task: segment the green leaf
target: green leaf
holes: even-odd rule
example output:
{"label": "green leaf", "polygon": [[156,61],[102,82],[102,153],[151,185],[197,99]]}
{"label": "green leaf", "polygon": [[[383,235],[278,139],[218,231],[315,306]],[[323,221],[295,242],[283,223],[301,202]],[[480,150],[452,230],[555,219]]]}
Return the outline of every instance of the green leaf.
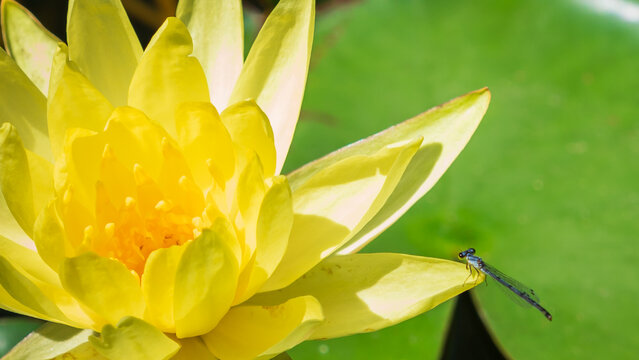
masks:
{"label": "green leaf", "polygon": [[[78,329],[55,323],[46,323],[26,337],[5,356],[2,360],[51,359],[71,351],[83,345],[88,343],[88,339],[92,332],[91,330],[86,330]],[[12,322],[13,327],[18,323]],[[2,336],[3,340],[7,337]]]}

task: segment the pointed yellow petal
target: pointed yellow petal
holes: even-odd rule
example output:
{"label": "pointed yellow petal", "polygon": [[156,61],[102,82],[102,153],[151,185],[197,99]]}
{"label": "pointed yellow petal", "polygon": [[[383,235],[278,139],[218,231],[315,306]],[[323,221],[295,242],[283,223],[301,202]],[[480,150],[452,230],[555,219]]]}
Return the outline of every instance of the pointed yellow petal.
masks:
{"label": "pointed yellow petal", "polygon": [[23,273],[4,257],[0,255],[0,285],[16,300],[20,303],[36,312],[38,316],[47,320],[53,320],[67,323],[71,321],[65,316],[51,299]]}
{"label": "pointed yellow petal", "polygon": [[316,299],[310,296],[304,296],[288,300],[281,304],[270,306],[238,306],[231,309],[214,330],[202,337],[209,348],[218,358],[228,360],[247,360],[254,359],[261,355],[267,358],[272,357],[304,341],[323,320],[322,309]]}
{"label": "pointed yellow petal", "polygon": [[256,266],[262,269],[268,277],[275,269],[286,249],[293,222],[293,204],[291,191],[285,176],[279,176],[271,179],[272,183],[268,189],[261,204],[257,224],[257,245]]}
{"label": "pointed yellow petal", "polygon": [[272,184],[266,192],[260,207],[256,230],[256,247],[254,264],[244,269],[250,273],[241,288],[239,288],[235,303],[240,303],[252,296],[264,283],[270,277],[282,258],[286,249],[293,222],[293,213],[291,192],[285,177],[279,176],[272,179]]}
{"label": "pointed yellow petal", "polygon": [[0,189],[8,207],[15,218],[25,232],[31,237],[33,233],[33,226],[36,216],[33,198],[33,189],[31,181],[31,174],[25,150],[15,128],[10,123],[4,123],[0,128]]}
{"label": "pointed yellow petal", "polygon": [[123,165],[127,169],[133,169],[134,165],[139,164],[154,179],[158,179],[160,175],[163,160],[162,155],[163,154],[162,147],[163,139],[168,138],[167,132],[161,127],[147,117],[144,113],[137,109],[130,107],[119,107],[114,110],[105,127],[105,132],[106,142],[111,146],[116,157]]}
{"label": "pointed yellow petal", "polygon": [[176,123],[178,140],[193,173],[194,177],[200,188],[205,189],[211,185],[211,174],[209,170],[209,164],[215,169],[216,181],[220,184],[224,184],[234,174],[235,161],[233,147],[230,136],[215,108],[209,103],[198,103],[190,102],[179,105],[176,115]]}
{"label": "pointed yellow petal", "polygon": [[[64,168],[59,160],[56,164],[56,188],[61,198],[60,199],[65,206],[73,200],[88,210],[87,216],[93,217],[95,212],[95,201],[96,185],[99,179],[100,162],[105,145],[105,138],[104,134],[96,133],[92,131],[79,128],[73,128],[68,130],[65,142],[64,157]],[[62,215],[63,222],[67,225],[66,218]]]}
{"label": "pointed yellow petal", "polygon": [[26,148],[38,154],[48,160],[53,160],[48,135],[46,105],[46,98],[4,51],[0,48],[0,78],[4,79],[0,83],[0,117],[4,121],[10,121],[18,130]]}
{"label": "pointed yellow petal", "polygon": [[152,360],[168,359],[178,352],[180,346],[156,328],[142,320],[132,317],[126,317],[119,322],[116,328],[107,324],[102,330],[100,336],[91,335],[88,340],[99,353],[109,359],[117,360],[121,359]]}
{"label": "pointed yellow petal", "polygon": [[30,79],[39,89],[46,97],[48,91],[52,60],[57,47],[57,43],[61,41],[50,32],[25,8],[13,0],[4,0],[2,3],[2,28],[3,38],[7,51]]}
{"label": "pointed yellow petal", "polygon": [[27,248],[31,250],[35,248],[33,241],[29,235],[27,235],[12,213],[4,197],[0,193],[0,236],[4,237],[19,246]]}
{"label": "pointed yellow petal", "polygon": [[0,303],[2,309],[10,311],[14,313],[36,318],[41,318],[46,317],[15,299],[0,285]]}
{"label": "pointed yellow petal", "polygon": [[44,262],[42,260],[35,251],[20,245],[0,235],[0,254],[2,254],[12,263],[24,270],[30,276],[43,282],[51,284],[59,283],[57,274]]}
{"label": "pointed yellow petal", "polygon": [[55,201],[51,201],[40,213],[34,225],[34,242],[38,251],[38,255],[53,269],[58,270],[66,255],[71,255],[71,247],[66,238],[63,226],[56,210]]}
{"label": "pointed yellow petal", "polygon": [[74,128],[82,128],[100,132],[114,109],[107,99],[90,83],[88,79],[77,70],[73,64],[68,61],[66,48],[64,44],[60,43],[54,59],[47,108],[48,126],[52,149],[56,158],[61,154],[67,129]]}
{"label": "pointed yellow petal", "polygon": [[53,181],[53,164],[36,154],[30,151],[25,149],[29,167],[32,189],[33,187],[33,197],[34,209],[36,216],[50,201],[55,193]]}
{"label": "pointed yellow petal", "polygon": [[9,360],[28,359],[52,359],[72,351],[81,346],[88,343],[88,339],[92,332],[90,329],[79,329],[55,323],[46,323],[30,334],[10,351],[3,359]]}
{"label": "pointed yellow petal", "polygon": [[376,216],[352,239],[338,253],[343,254],[356,252],[396,221],[402,215],[435,184],[465,146],[474,132],[487,109],[490,101],[490,92],[485,88],[460,97],[392,128],[378,137],[382,141],[388,141],[392,137],[404,138],[416,133],[423,134],[425,141],[440,142],[443,147],[440,154],[433,153],[433,149],[422,147],[402,178],[396,190]]}
{"label": "pointed yellow petal", "polygon": [[421,137],[411,141],[386,147],[369,156],[357,155],[337,162],[316,173],[298,188],[293,188],[293,196],[295,217],[287,250],[279,266],[261,291],[273,290],[289,284],[339,248],[378,212],[397,184],[406,167],[421,144]]}
{"label": "pointed yellow petal", "polygon": [[[19,223],[23,231],[32,237],[35,218],[46,204],[54,196],[53,187],[52,164],[33,153],[25,149],[15,127],[8,123],[6,123],[0,127],[0,188],[6,205],[11,212],[11,216]],[[8,221],[3,224],[6,230],[1,233],[11,238],[12,221]],[[31,245],[30,240],[24,244]],[[19,241],[20,237],[14,240]]]}
{"label": "pointed yellow petal", "polygon": [[183,0],[178,3],[177,16],[187,27],[193,39],[193,54],[201,63],[205,71],[212,103],[219,109],[224,109],[227,105],[233,89],[242,68],[243,60],[243,21],[241,0]]}
{"label": "pointed yellow petal", "polygon": [[167,139],[163,139],[162,147],[163,153],[162,157],[163,163],[159,180],[159,184],[165,196],[175,205],[180,208],[184,213],[194,217],[201,215],[204,209],[204,196],[201,189],[194,183],[187,161],[178,148]]}
{"label": "pointed yellow petal", "polygon": [[15,250],[7,253],[0,258],[0,306],[9,310],[27,315],[44,319],[50,321],[62,322],[77,327],[93,327],[96,321],[80,305],[75,299],[62,288],[56,274],[49,269],[32,251],[21,249],[18,245],[13,245],[5,239],[0,238],[0,250]]}
{"label": "pointed yellow petal", "polygon": [[270,120],[274,134],[277,153],[276,175],[280,171],[287,154],[298,118],[305,86],[312,43],[315,11],[315,0],[281,0],[266,21],[250,51],[231,97],[230,104],[247,99],[254,99]]}
{"label": "pointed yellow petal", "polygon": [[39,258],[37,253],[16,244],[0,236],[0,251],[3,255],[2,273],[0,283],[0,303],[2,307],[27,315],[55,321],[63,321],[74,326],[89,327],[95,323],[79,304],[62,288],[57,275]]}
{"label": "pointed yellow petal", "polygon": [[263,199],[266,188],[261,164],[256,154],[253,152],[245,167],[238,178],[236,196],[238,209],[242,217],[244,232],[243,263],[247,261],[252,255],[256,247],[256,229],[260,206]]}
{"label": "pointed yellow petal", "polygon": [[422,313],[482,282],[484,277],[471,276],[462,263],[433,258],[428,258],[397,254],[355,254],[351,255],[329,257],[288,287],[274,292],[259,294],[248,302],[252,304],[276,304],[298,296],[311,295],[318,299],[322,307],[326,320],[316,328],[311,338],[316,339],[339,337],[357,333],[373,331],[398,323]]}
{"label": "pointed yellow petal", "polygon": [[137,276],[130,272],[125,265],[115,260],[101,257],[93,253],[86,253],[79,256],[65,260],[60,270],[60,279],[65,289],[83,304],[104,318],[108,324],[116,324],[123,316],[133,316],[142,317],[144,308],[144,300]]}
{"label": "pointed yellow petal", "polygon": [[143,55],[133,77],[129,91],[128,104],[143,111],[152,119],[160,123],[171,135],[175,136],[176,130],[174,115],[178,105],[184,102],[209,102],[209,96],[205,75],[199,62],[191,55],[193,48],[191,38],[185,25],[176,18],[168,18],[152,38]]}
{"label": "pointed yellow petal", "polygon": [[136,188],[133,174],[132,167],[127,168],[118,159],[111,145],[107,144],[104,148],[100,165],[99,174],[100,184],[104,189],[105,193],[108,194],[109,200],[112,204],[124,204],[126,197],[134,197],[136,194]]}
{"label": "pointed yellow petal", "polygon": [[199,237],[188,244],[179,263],[175,277],[175,297],[174,301],[176,334],[178,338],[197,336],[208,332],[213,329],[228,310],[234,297],[238,274],[238,263],[229,245],[233,236],[230,232],[216,231],[205,229]]}
{"label": "pointed yellow petal", "polygon": [[420,149],[414,157],[396,188],[383,207],[370,222],[339,251],[340,254],[352,253],[360,249],[393,223],[434,185],[468,142],[487,109],[490,99],[490,92],[486,89],[481,89],[459,97],[404,122],[308,164],[290,174],[289,180],[293,189],[306,182],[309,177],[334,163],[355,155],[366,154],[376,151],[386,145],[422,136],[424,140]]}
{"label": "pointed yellow petal", "polygon": [[156,250],[148,257],[142,277],[142,289],[146,302],[146,306],[145,318],[163,331],[168,332],[175,332],[174,310],[175,284],[176,272],[178,265],[186,246],[172,246],[172,247]]}
{"label": "pointed yellow petal", "polygon": [[222,120],[226,128],[227,128],[234,143],[244,148],[257,153],[264,169],[265,176],[269,177],[275,174],[276,160],[276,151],[274,143],[274,137],[269,120],[266,116],[254,101],[242,101],[229,106],[221,115]]}
{"label": "pointed yellow petal", "polygon": [[80,70],[110,102],[116,106],[127,105],[127,92],[132,77],[142,53],[142,48],[123,7],[119,0],[70,0],[67,21],[67,38],[69,46],[69,58],[78,65]]}

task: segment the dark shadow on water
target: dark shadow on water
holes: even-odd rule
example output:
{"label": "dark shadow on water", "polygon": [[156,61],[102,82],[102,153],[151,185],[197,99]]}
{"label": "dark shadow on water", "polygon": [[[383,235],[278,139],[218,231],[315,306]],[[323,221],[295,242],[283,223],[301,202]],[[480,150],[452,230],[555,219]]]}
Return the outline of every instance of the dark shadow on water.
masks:
{"label": "dark shadow on water", "polygon": [[473,300],[469,292],[464,292],[458,296],[455,307],[446,338],[442,354],[440,359],[445,360],[469,359],[478,360],[486,359],[495,360],[506,359],[494,342],[486,327],[478,314]]}

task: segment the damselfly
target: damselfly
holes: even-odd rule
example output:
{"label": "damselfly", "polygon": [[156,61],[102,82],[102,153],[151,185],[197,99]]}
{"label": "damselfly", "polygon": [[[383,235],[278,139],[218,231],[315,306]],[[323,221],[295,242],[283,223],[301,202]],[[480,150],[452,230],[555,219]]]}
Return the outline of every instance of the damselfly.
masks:
{"label": "damselfly", "polygon": [[475,248],[470,248],[457,254],[461,259],[465,258],[467,262],[467,268],[469,268],[472,274],[473,269],[480,271],[494,279],[532,306],[539,310],[548,320],[552,320],[551,314],[539,304],[539,300],[533,290],[506,275],[490,265],[484,262],[482,258],[475,256]]}

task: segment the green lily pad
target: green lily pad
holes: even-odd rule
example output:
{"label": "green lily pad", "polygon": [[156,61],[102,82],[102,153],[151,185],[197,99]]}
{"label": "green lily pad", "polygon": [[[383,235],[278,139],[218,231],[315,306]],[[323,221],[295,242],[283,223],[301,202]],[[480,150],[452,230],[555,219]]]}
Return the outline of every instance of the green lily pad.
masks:
{"label": "green lily pad", "polygon": [[[435,188],[397,223],[365,249],[454,258],[457,252],[471,246],[488,262],[535,289],[554,318],[550,323],[534,309],[517,306],[492,283],[477,290],[480,310],[499,347],[509,356],[519,359],[558,358],[631,358],[639,344],[639,315],[636,310],[639,288],[634,261],[637,251],[639,200],[639,91],[639,27],[610,7],[596,8],[597,1],[571,1],[502,0],[418,1],[368,0],[318,15],[317,34],[302,115],[285,168],[287,172],[324,154],[408,118],[442,102],[486,85],[494,95],[488,113],[470,143]],[[400,358],[436,358],[440,353],[451,307],[447,304],[426,314],[387,330],[326,341],[305,343],[290,352],[293,358],[315,359]]]}
{"label": "green lily pad", "polygon": [[20,316],[11,316],[9,317],[4,317],[0,318],[0,357],[5,355],[10,350],[27,335],[42,325],[43,321],[36,319]]}

